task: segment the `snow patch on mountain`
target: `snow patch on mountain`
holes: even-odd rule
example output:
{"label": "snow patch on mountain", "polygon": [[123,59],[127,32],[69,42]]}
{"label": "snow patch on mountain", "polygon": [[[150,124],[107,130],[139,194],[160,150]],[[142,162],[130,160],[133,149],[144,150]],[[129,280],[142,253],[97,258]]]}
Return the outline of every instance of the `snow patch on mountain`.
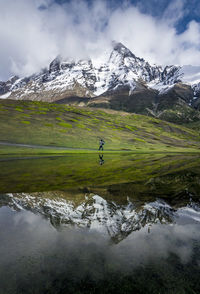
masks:
{"label": "snow patch on mountain", "polygon": [[162,82],[159,82],[153,81],[149,83],[148,82],[148,87],[151,89],[157,90],[161,96],[161,94],[166,94],[168,91],[174,87],[174,83],[170,85],[167,85]]}
{"label": "snow patch on mountain", "polygon": [[11,94],[11,92],[8,92],[2,95],[0,95],[0,99],[7,99]]}

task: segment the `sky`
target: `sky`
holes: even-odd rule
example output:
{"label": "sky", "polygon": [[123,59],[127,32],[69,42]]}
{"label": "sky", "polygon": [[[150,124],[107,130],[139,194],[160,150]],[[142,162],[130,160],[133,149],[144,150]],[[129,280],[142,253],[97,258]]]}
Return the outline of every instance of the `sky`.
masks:
{"label": "sky", "polygon": [[7,80],[11,75],[28,76],[46,67],[59,54],[66,58],[68,57],[76,59],[89,58],[97,58],[106,48],[110,48],[111,41],[121,42],[137,56],[143,58],[152,64],[167,65],[175,64],[180,65],[200,65],[200,0],[90,0],[0,0],[0,80]]}

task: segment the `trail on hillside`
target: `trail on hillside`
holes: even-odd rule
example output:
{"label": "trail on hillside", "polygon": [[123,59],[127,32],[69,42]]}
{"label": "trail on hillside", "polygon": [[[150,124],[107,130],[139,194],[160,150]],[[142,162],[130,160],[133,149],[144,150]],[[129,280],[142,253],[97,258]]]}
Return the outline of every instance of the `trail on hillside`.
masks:
{"label": "trail on hillside", "polygon": [[40,149],[49,149],[66,150],[89,150],[94,151],[98,149],[81,148],[62,147],[58,146],[49,146],[39,145],[25,144],[15,143],[5,142],[1,142],[0,140],[0,145],[8,146],[19,147],[35,148]]}

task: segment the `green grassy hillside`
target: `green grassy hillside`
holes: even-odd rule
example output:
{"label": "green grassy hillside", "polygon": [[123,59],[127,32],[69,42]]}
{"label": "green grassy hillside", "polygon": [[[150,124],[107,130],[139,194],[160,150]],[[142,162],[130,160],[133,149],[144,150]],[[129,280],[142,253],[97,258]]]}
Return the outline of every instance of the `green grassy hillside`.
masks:
{"label": "green grassy hillside", "polygon": [[0,120],[1,126],[0,137],[0,141],[15,143],[23,143],[27,144],[76,148],[97,149],[100,137],[106,141],[105,150],[122,150],[145,151],[194,151],[200,149],[200,137],[195,131],[187,128],[142,115],[131,114],[109,110],[104,110],[71,106],[60,105],[42,102],[22,101],[0,100]]}

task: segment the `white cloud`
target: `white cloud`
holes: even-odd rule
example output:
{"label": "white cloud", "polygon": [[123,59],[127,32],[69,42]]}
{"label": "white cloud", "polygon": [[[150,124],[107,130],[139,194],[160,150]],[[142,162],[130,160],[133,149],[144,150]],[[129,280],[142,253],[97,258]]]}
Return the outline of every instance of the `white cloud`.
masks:
{"label": "white cloud", "polygon": [[174,0],[176,1],[169,2],[169,4],[165,11],[164,12],[163,17],[169,24],[174,25],[181,19],[184,17],[185,9],[184,10],[184,5],[186,2],[186,0]]}
{"label": "white cloud", "polygon": [[51,60],[59,54],[76,58],[83,58],[93,55],[97,55],[107,47],[111,40],[115,40],[123,43],[138,56],[144,58],[152,63],[163,64],[189,64],[200,65],[200,24],[194,21],[189,23],[187,29],[183,33],[178,35],[175,28],[176,19],[184,16],[184,0],[173,1],[166,10],[162,18],[156,18],[146,14],[141,13],[138,8],[133,6],[126,1],[120,7],[113,9],[107,6],[106,2],[102,1],[95,1],[89,6],[85,0],[76,0],[60,5],[54,3],[53,0],[20,0],[16,1],[12,0],[0,0],[0,79],[5,79],[14,73],[22,76],[31,74],[48,65]]}

